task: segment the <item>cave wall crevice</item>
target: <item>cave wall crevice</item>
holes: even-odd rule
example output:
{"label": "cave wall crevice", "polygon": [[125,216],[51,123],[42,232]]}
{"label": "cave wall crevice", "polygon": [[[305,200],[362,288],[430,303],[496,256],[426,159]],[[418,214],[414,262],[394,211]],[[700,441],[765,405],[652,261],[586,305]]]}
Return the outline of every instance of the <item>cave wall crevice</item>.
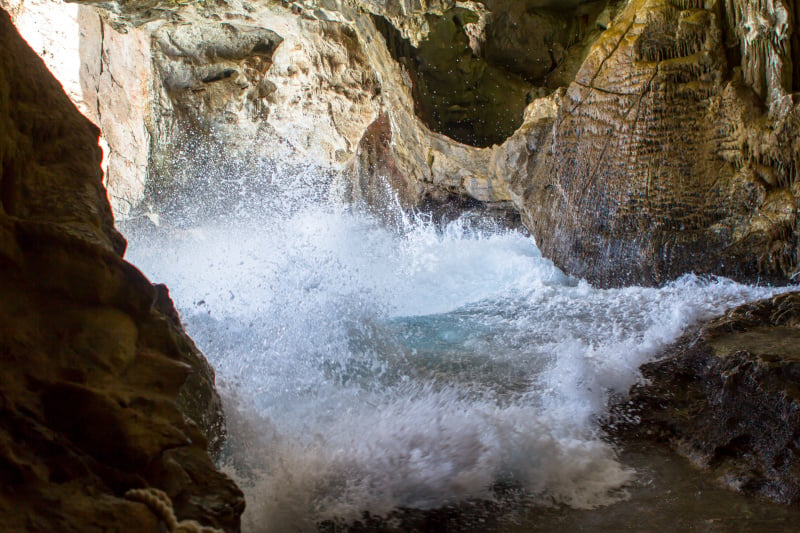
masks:
{"label": "cave wall crevice", "polygon": [[458,6],[440,15],[427,15],[428,33],[416,46],[385,18],[375,15],[373,19],[395,61],[402,65],[411,85],[415,113],[427,127],[460,143],[478,147],[500,145],[522,125],[524,109],[535,99],[571,82],[590,44],[599,37],[601,24],[613,17],[617,4],[604,1],[581,3],[569,9],[562,5],[533,7],[513,2],[495,5],[492,11]]}

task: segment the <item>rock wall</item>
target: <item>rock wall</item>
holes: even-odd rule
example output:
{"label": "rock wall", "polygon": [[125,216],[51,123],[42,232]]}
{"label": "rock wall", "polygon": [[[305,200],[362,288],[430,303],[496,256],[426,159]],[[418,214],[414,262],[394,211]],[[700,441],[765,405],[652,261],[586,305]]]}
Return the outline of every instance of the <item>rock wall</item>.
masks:
{"label": "rock wall", "polygon": [[[201,20],[196,24],[170,23],[162,25],[153,35],[157,90],[151,128],[151,176],[153,183],[179,186],[190,182],[197,177],[174,165],[175,154],[182,154],[192,144],[202,147],[206,141],[218,145],[228,158],[244,161],[279,160],[288,165],[312,164],[325,168],[338,168],[352,158],[361,136],[374,117],[373,99],[380,93],[380,85],[365,59],[360,43],[350,27],[336,20],[307,19],[293,14],[286,8],[267,6],[252,15],[232,4],[224,22],[205,19],[199,14],[184,13],[185,18]],[[160,191],[151,190],[155,202]]]}
{"label": "rock wall", "polygon": [[130,27],[122,34],[106,22],[95,9],[82,5],[50,0],[0,0],[0,7],[8,11],[19,32],[43,60],[77,108],[102,130],[102,137],[104,181],[113,210],[119,216],[126,216],[140,203],[144,193],[148,167],[150,139],[147,125],[150,115],[150,87],[153,77],[148,30]]}
{"label": "rock wall", "polygon": [[[790,92],[794,90],[791,43],[796,43],[794,6],[784,2],[757,1],[631,0],[622,4],[600,3],[571,6],[574,11],[542,11],[550,6],[487,4],[482,29],[475,37],[485,57],[539,84],[548,96],[533,100],[525,109],[521,126],[501,145],[477,150],[436,135],[403,112],[415,104],[406,99],[387,105],[393,140],[386,156],[392,167],[417,187],[417,199],[447,191],[487,201],[511,200],[544,253],[564,270],[600,285],[659,284],[687,272],[721,274],[745,281],[786,281],[798,268],[797,157],[798,109]],[[536,58],[542,49],[524,41],[523,35],[547,45],[553,70],[537,81]],[[523,32],[526,22],[549,18],[551,24],[539,24],[542,33]],[[401,61],[415,54],[395,54]],[[511,21],[503,13],[518,13]],[[406,84],[414,88],[413,75]]]}
{"label": "rock wall", "polygon": [[[279,160],[285,165],[317,165],[320,173],[333,172],[343,176],[345,198],[365,202],[378,209],[399,200],[405,208],[465,198],[511,210],[506,180],[490,170],[492,150],[475,149],[430,130],[415,113],[414,82],[407,69],[397,62],[386,44],[387,34],[379,29],[378,18],[347,3],[331,1],[323,5],[282,7],[268,4],[248,9],[232,1],[228,6],[223,23],[205,18],[203,12],[181,11],[181,18],[193,21],[192,31],[183,23],[164,24],[154,33],[156,73],[163,83],[153,121],[151,160],[152,204],[158,204],[158,195],[182,195],[200,181],[197,169],[206,170],[210,165],[195,163],[203,146],[214,145],[213,151],[243,163],[240,167],[223,172],[256,173],[264,161]],[[233,55],[214,52],[226,38],[240,49]],[[245,35],[266,34],[264,46],[248,44]],[[516,121],[522,122],[523,101]]]}
{"label": "rock wall", "polygon": [[[545,255],[568,272],[600,285],[659,284],[687,272],[723,274],[743,281],[787,281],[798,267],[797,206],[798,110],[790,91],[794,90],[791,43],[795,41],[795,8],[784,2],[749,1],[723,2],[632,0],[620,5],[604,3],[583,5],[571,12],[520,11],[512,23],[502,16],[502,5],[486,5],[490,11],[478,39],[485,56],[532,80],[541,75],[524,58],[534,59],[540,51],[512,30],[549,13],[552,29],[559,21],[570,30],[537,38],[563,58],[541,83],[548,96],[535,99],[526,107],[520,127],[501,145],[477,150],[436,135],[404,112],[414,104],[406,98],[387,105],[393,140],[386,156],[392,169],[416,187],[416,199],[447,191],[487,201],[512,201]],[[569,39],[586,20],[583,41],[561,51]],[[405,85],[415,87],[412,75]]]}
{"label": "rock wall", "polygon": [[[75,22],[66,31],[80,33],[79,60],[74,59],[75,50],[66,49],[50,62],[54,67],[69,56],[82,66],[79,81],[61,72],[65,86],[80,85],[81,89],[71,93],[83,112],[100,125],[109,146],[106,177],[111,204],[118,216],[156,215],[167,197],[179,196],[208,181],[202,174],[208,170],[205,146],[212,145],[228,159],[242,162],[237,171],[254,173],[264,161],[279,160],[288,165],[313,165],[345,176],[351,199],[386,197],[359,189],[359,180],[347,179],[370,172],[359,166],[359,148],[368,143],[367,128],[380,117],[387,116],[393,132],[392,155],[408,186],[398,192],[404,206],[418,206],[430,198],[469,197],[509,206],[505,183],[486,174],[489,152],[474,151],[430,130],[414,115],[413,83],[385,46],[385,36],[376,29],[376,16],[341,1],[315,5],[230,2],[217,13],[198,6],[168,4],[154,17],[150,5],[131,3],[100,15],[86,7],[71,15]],[[42,41],[50,49],[60,36],[51,32],[46,13],[66,9],[63,4],[39,0],[41,4],[15,4],[15,18],[32,40]],[[418,42],[431,32],[429,16],[441,17],[452,5],[423,6],[404,18],[398,15],[407,8],[385,6],[372,11],[397,22],[401,33]],[[524,101],[507,121],[521,122]],[[501,110],[504,96],[495,94],[489,104]],[[384,183],[387,176],[375,176],[367,181]],[[212,181],[234,178],[230,176],[214,176]]]}
{"label": "rock wall", "polygon": [[[745,38],[740,66],[731,62],[724,38],[734,24],[738,36],[745,30],[725,5],[715,2],[632,0],[592,49],[562,101],[550,134],[525,174],[517,175],[512,184],[515,198],[543,253],[569,272],[603,285],[658,284],[689,271],[721,274],[743,280],[784,280],[795,273],[797,266],[797,109],[783,84],[787,46],[778,44],[786,53],[778,56],[766,45],[753,52]],[[767,16],[779,15],[754,1],[746,9],[759,9]]]}
{"label": "rock wall", "polygon": [[118,32],[92,8],[80,6],[81,63],[80,78],[84,100],[92,111],[85,115],[101,128],[105,154],[104,163],[104,181],[112,208],[119,217],[129,216],[137,207],[145,191],[149,167],[151,138],[148,126],[151,120],[151,88],[153,77],[149,32],[145,29],[130,28],[124,33]]}
{"label": "rock wall", "polygon": [[78,112],[39,58],[18,35],[5,11],[0,11],[0,44],[5,52],[0,62],[0,259],[4,273],[0,284],[0,358],[3,370],[0,376],[0,528],[5,531],[159,531],[159,516],[143,504],[124,498],[130,488],[157,488],[165,491],[179,519],[191,519],[228,531],[238,531],[244,498],[233,482],[216,470],[207,450],[218,450],[222,434],[220,402],[213,387],[214,373],[181,328],[164,287],[155,287],[122,257],[126,242],[113,226],[113,218],[102,183],[98,129]]}
{"label": "rock wall", "polygon": [[[124,216],[155,215],[169,200],[259,171],[265,161],[281,161],[288,166],[316,166],[319,172],[341,174],[350,200],[418,207],[436,203],[481,204],[520,214],[545,255],[566,271],[601,285],[659,284],[689,271],[726,275],[745,281],[786,281],[798,267],[797,206],[798,111],[792,94],[800,85],[793,59],[800,50],[796,3],[783,0],[645,0],[577,2],[397,3],[353,3],[336,0],[286,4],[233,0],[215,8],[199,4],[147,3],[106,4],[100,25],[103,47],[87,90],[93,103],[122,102],[99,114],[110,146],[108,181],[114,211]],[[136,68],[148,83],[132,82],[120,73]]]}
{"label": "rock wall", "polygon": [[351,27],[335,17],[308,17],[296,9],[274,4],[262,5],[256,14],[248,2],[231,2],[223,16],[192,6],[171,5],[157,18],[138,13],[119,14],[52,0],[19,1],[1,0],[0,5],[8,9],[25,37],[35,45],[83,113],[102,129],[106,153],[104,167],[110,202],[117,216],[126,218],[148,213],[156,214],[163,197],[192,187],[205,169],[192,168],[191,161],[198,146],[213,144],[225,153],[228,160],[250,161],[256,166],[263,160],[280,160],[289,165],[315,165],[339,170],[352,159],[361,136],[375,116],[374,98],[381,88],[365,59],[361,46]]}

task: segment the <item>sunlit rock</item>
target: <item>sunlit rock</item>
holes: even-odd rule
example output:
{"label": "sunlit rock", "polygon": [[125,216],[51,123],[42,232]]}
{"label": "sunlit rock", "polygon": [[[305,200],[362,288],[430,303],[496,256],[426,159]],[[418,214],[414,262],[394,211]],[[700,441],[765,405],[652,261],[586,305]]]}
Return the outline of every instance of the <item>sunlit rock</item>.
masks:
{"label": "sunlit rock", "polygon": [[634,283],[658,284],[688,271],[722,274],[742,279],[785,279],[794,274],[797,263],[796,207],[792,190],[798,153],[791,133],[798,115],[791,103],[767,116],[758,92],[728,62],[723,44],[723,24],[714,5],[694,2],[631,1],[594,46],[567,92],[552,131],[533,164],[528,166],[528,176],[512,183],[526,222],[544,253],[567,271],[607,286]]}
{"label": "sunlit rock", "polygon": [[[236,0],[219,8],[158,2],[104,4],[101,38],[109,45],[91,64],[95,105],[109,144],[107,180],[113,207],[119,215],[157,217],[160,206],[205,182],[210,161],[238,161],[240,168],[212,178],[234,184],[238,172],[255,172],[265,160],[315,168],[341,176],[346,197],[371,203],[399,202],[410,208],[455,198],[519,211],[545,254],[568,272],[605,285],[633,283],[658,284],[689,271],[718,273],[744,280],[787,280],[798,263],[794,208],[798,117],[792,94],[800,70],[790,67],[800,43],[794,31],[795,5],[783,0],[576,2],[513,2],[349,3],[333,1],[280,5]],[[544,97],[557,106],[556,114],[532,127],[525,114]],[[123,68],[137,71],[146,82],[116,81]],[[152,41],[152,63],[126,60],[148,49]],[[90,26],[79,26],[90,42]],[[116,58],[112,50],[130,50]],[[121,138],[131,131],[129,146]],[[216,152],[200,153],[212,144]]]}
{"label": "sunlit rock", "polygon": [[178,151],[188,138],[212,138],[224,144],[230,158],[240,152],[254,153],[263,157],[326,165],[341,163],[354,152],[358,140],[373,117],[372,99],[380,92],[380,85],[365,60],[359,39],[348,26],[335,21],[308,21],[281,9],[267,9],[247,25],[230,22],[204,21],[202,25],[169,24],[161,26],[154,35],[156,43],[154,58],[160,88],[151,130],[154,140],[151,172],[159,182],[170,181],[173,148]]}
{"label": "sunlit rock", "polygon": [[62,85],[70,98],[84,115],[101,128],[102,136],[104,181],[113,210],[119,216],[126,216],[142,200],[147,179],[150,142],[147,124],[150,117],[151,93],[150,87],[153,81],[149,34],[144,30],[131,27],[124,33],[117,32],[92,8],[76,4],[43,0],[20,2],[16,0],[2,0],[0,6],[8,10],[16,27]]}

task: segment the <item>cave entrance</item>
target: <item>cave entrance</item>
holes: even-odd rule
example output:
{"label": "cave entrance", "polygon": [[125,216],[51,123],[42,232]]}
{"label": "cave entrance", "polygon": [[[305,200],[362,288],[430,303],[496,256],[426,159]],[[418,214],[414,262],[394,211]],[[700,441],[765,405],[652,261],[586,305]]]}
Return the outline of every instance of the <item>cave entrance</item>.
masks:
{"label": "cave entrance", "polygon": [[386,19],[375,15],[374,20],[395,60],[404,66],[411,80],[415,113],[426,126],[459,142],[479,147],[501,144],[522,124],[524,109],[533,100],[571,82],[585,56],[585,52],[603,28],[604,19],[609,17],[607,0],[585,2],[578,0],[571,2],[534,2],[536,7],[487,3],[490,11],[482,14],[458,6],[442,15],[427,15],[427,22],[430,32],[416,48]]}

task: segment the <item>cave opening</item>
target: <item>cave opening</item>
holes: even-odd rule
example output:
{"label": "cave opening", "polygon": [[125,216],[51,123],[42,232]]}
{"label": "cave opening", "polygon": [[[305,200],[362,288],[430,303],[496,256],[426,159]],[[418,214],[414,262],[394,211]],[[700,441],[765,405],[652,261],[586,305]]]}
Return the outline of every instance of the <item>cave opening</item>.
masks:
{"label": "cave opening", "polygon": [[490,3],[488,12],[479,13],[459,6],[442,15],[427,15],[426,20],[429,30],[427,37],[415,46],[384,17],[374,16],[374,21],[394,59],[403,66],[410,80],[415,114],[430,129],[464,144],[486,147],[504,142],[522,124],[524,109],[532,101],[572,82],[589,48],[616,12],[617,2],[598,1],[564,3],[536,2],[534,7]]}

